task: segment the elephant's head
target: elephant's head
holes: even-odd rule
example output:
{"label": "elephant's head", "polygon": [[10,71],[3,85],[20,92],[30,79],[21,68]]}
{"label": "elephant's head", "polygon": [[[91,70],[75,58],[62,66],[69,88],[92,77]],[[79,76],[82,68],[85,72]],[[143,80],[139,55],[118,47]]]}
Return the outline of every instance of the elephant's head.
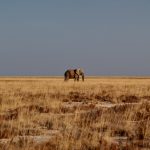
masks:
{"label": "elephant's head", "polygon": [[77,73],[80,77],[81,74],[82,77],[82,81],[84,81],[84,73],[83,69],[79,69],[81,68],[77,69],[76,70],[76,75]]}

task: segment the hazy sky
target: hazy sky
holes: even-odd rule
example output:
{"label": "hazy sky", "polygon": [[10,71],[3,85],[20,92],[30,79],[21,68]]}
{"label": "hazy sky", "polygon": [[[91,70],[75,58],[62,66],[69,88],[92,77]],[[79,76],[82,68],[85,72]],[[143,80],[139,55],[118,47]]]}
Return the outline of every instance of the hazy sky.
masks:
{"label": "hazy sky", "polygon": [[67,68],[83,67],[87,75],[150,75],[150,0],[0,0],[0,75],[62,75]]}

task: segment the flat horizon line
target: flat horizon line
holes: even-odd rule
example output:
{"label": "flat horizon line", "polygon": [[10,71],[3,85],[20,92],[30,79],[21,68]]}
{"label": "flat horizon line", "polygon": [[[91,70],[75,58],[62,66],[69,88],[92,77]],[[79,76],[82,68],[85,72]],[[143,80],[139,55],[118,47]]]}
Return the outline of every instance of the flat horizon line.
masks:
{"label": "flat horizon line", "polygon": [[[147,75],[88,75],[84,77],[87,78],[112,78],[116,79],[114,78],[118,79],[116,78],[127,79],[133,79],[131,78],[136,79],[150,79],[150,74],[149,76]],[[51,76],[45,75],[41,75],[43,76],[37,75],[28,75],[24,76],[26,75],[16,76],[17,75],[2,76],[0,74],[0,78],[4,79],[5,78],[24,78],[22,79],[29,78],[64,78],[64,76],[56,76],[58,75],[54,76],[53,74],[53,76],[49,75]]]}

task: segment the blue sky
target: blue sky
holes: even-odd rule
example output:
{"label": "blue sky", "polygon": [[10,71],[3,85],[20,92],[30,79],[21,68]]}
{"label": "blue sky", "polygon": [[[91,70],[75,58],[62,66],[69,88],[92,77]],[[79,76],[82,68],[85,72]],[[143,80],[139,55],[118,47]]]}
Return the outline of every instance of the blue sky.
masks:
{"label": "blue sky", "polygon": [[69,68],[74,68],[83,67],[87,75],[150,75],[150,0],[73,0],[75,1],[67,0],[25,0],[27,1],[19,0],[1,0],[0,3],[0,75],[63,75],[64,71]]}

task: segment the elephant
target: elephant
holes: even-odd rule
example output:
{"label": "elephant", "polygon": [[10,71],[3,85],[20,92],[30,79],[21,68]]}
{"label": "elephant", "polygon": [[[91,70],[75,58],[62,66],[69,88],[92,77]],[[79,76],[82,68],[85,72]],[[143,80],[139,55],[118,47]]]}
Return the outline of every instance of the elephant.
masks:
{"label": "elephant", "polygon": [[74,79],[74,81],[79,81],[79,77],[82,76],[82,81],[84,81],[84,73],[83,69],[79,69],[81,68],[77,69],[69,69],[65,71],[64,76],[64,81],[68,81],[70,79]]}

